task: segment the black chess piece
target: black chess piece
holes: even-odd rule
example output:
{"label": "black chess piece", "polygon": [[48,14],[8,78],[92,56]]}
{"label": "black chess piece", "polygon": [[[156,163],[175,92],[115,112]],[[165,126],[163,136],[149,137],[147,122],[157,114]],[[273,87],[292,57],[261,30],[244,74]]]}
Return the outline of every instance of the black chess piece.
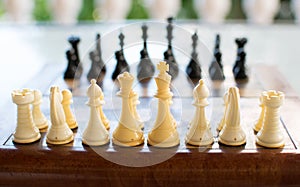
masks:
{"label": "black chess piece", "polygon": [[218,33],[216,36],[214,51],[214,57],[210,65],[209,70],[209,75],[211,79],[211,80],[216,81],[220,81],[225,80],[225,76],[223,70],[222,58],[222,54],[220,50],[220,36]]}
{"label": "black chess piece", "polygon": [[175,59],[172,48],[172,44],[173,34],[172,36],[173,28],[173,18],[171,17],[166,20],[168,21],[167,32],[168,48],[164,53],[164,59],[169,66],[169,72],[167,72],[171,75],[172,79],[176,78],[178,75],[179,70],[178,65]]}
{"label": "black chess piece", "polygon": [[201,67],[198,58],[198,54],[196,50],[198,38],[198,36],[196,32],[192,35],[192,41],[193,41],[192,45],[193,49],[191,56],[192,57],[186,69],[186,72],[189,77],[193,82],[197,82],[200,78],[201,80]]}
{"label": "black chess piece", "polygon": [[66,55],[68,62],[68,64],[66,70],[64,74],[64,79],[80,79],[81,75],[82,75],[83,69],[81,62],[80,64],[80,59],[78,49],[78,45],[80,41],[80,38],[75,36],[72,36],[68,38],[68,41],[71,45],[71,49],[67,50]]}
{"label": "black chess piece", "polygon": [[121,49],[120,50],[115,52],[115,57],[117,61],[117,63],[114,71],[112,75],[112,79],[115,80],[119,74],[120,74],[126,71],[129,72],[130,70],[130,68],[124,56],[123,50],[124,44],[124,39],[125,37],[123,33],[120,33],[119,37],[120,41],[120,45]]}
{"label": "black chess piece", "polygon": [[143,39],[143,43],[144,47],[143,48],[140,52],[141,59],[139,65],[138,63],[137,72],[137,77],[139,81],[143,83],[147,83],[153,76],[155,71],[155,69],[154,65],[149,57],[147,47],[147,31],[148,27],[145,25],[143,25],[142,28],[143,33],[142,37]]}
{"label": "black chess piece", "polygon": [[248,76],[246,72],[246,64],[245,66],[246,60],[246,54],[244,50],[244,47],[247,42],[247,39],[245,38],[237,38],[235,41],[235,42],[237,45],[237,57],[234,65],[232,70],[234,75],[235,80],[239,82],[247,82],[248,80]]}
{"label": "black chess piece", "polygon": [[96,79],[98,84],[101,84],[105,75],[106,71],[106,67],[102,58],[101,43],[101,39],[100,34],[97,34],[96,37],[96,49],[92,51],[89,53],[90,57],[90,59],[92,62],[91,67],[87,75],[87,77],[89,81],[92,79]]}

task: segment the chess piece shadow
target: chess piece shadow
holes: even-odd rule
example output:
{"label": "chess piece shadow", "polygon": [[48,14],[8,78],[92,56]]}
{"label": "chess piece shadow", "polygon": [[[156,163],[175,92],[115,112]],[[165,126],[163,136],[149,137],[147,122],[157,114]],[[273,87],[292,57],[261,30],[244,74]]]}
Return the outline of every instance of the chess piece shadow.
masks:
{"label": "chess piece shadow", "polygon": [[246,143],[242,144],[244,145],[236,146],[230,146],[220,143],[222,142],[217,142],[219,143],[219,148],[222,152],[227,153],[239,153],[243,151],[244,150],[245,150]]}

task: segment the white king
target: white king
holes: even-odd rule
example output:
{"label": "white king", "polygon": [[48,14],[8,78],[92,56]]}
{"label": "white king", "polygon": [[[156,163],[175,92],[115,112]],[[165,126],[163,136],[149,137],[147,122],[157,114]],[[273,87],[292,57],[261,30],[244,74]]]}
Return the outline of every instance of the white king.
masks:
{"label": "white king", "polygon": [[159,73],[155,80],[158,88],[155,97],[159,98],[158,105],[158,111],[155,123],[152,129],[148,135],[148,144],[158,147],[171,147],[175,146],[179,144],[179,136],[176,127],[175,121],[170,111],[170,102],[173,95],[170,91],[169,85],[170,87],[171,76],[167,72],[169,69],[169,65],[164,62],[160,62],[157,66]]}

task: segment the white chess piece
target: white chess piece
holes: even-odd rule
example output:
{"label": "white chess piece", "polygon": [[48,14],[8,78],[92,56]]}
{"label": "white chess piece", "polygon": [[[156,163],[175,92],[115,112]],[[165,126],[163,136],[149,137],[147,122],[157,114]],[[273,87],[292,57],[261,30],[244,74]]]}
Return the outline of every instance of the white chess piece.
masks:
{"label": "white chess piece", "polygon": [[206,146],[211,144],[214,142],[213,135],[209,127],[211,127],[210,126],[205,114],[205,107],[209,104],[207,100],[207,98],[209,95],[209,91],[203,80],[201,79],[198,84],[194,89],[193,93],[194,97],[194,101],[193,105],[197,107],[192,122],[188,131],[185,139],[186,143],[197,146]]}
{"label": "white chess piece", "polygon": [[250,23],[263,24],[269,24],[273,23],[275,17],[280,7],[280,0],[243,0],[242,5],[244,11],[246,15],[248,20]]}
{"label": "white chess piece", "polygon": [[270,148],[278,148],[284,146],[285,142],[284,135],[281,128],[280,127],[281,121],[280,123],[280,118],[279,109],[283,103],[284,99],[284,95],[282,92],[278,92],[273,90],[269,90],[271,91],[263,92],[263,97],[262,99],[265,106],[265,113],[263,125],[261,130],[257,133],[256,138],[256,143],[262,146]]}
{"label": "white chess piece", "polygon": [[35,125],[33,121],[32,113],[30,107],[30,103],[31,105],[34,100],[34,96],[33,92],[29,89],[25,89],[21,90],[16,90],[11,93],[13,102],[17,105],[17,124],[16,129],[13,135],[13,141],[17,143],[31,143],[36,141],[40,139],[41,136],[39,130]]}
{"label": "white chess piece", "polygon": [[110,122],[105,115],[102,108],[102,105],[105,104],[104,97],[103,91],[102,93],[101,91],[99,98],[103,104],[98,107],[99,112],[102,122],[107,130],[111,129],[110,128]]}
{"label": "white chess piece", "polygon": [[125,20],[130,10],[131,6],[131,0],[98,0],[94,3],[96,3],[96,8],[97,6],[100,13],[100,19],[103,20]]}
{"label": "white chess piece", "polygon": [[145,5],[149,11],[151,18],[156,19],[165,19],[169,17],[176,17],[181,7],[181,0],[144,0]]}
{"label": "white chess piece", "polygon": [[67,0],[50,0],[49,3],[49,4],[51,11],[53,14],[54,21],[60,24],[73,24],[77,23],[77,18],[81,10],[82,6],[82,0],[71,0],[73,1]]}
{"label": "white chess piece", "polygon": [[202,18],[205,22],[212,23],[220,23],[224,22],[225,18],[228,14],[231,8],[231,0],[194,0],[194,6],[198,13],[200,17],[201,20]]}
{"label": "white chess piece", "polygon": [[32,112],[33,119],[35,124],[38,128],[39,130],[44,129],[48,127],[48,121],[44,114],[42,112],[40,108],[40,106],[42,102],[42,94],[39,90],[35,90],[33,91],[34,95],[34,102],[31,104],[33,105]]}
{"label": "white chess piece", "polygon": [[52,144],[66,144],[72,141],[73,141],[74,137],[72,130],[71,130],[66,122],[65,116],[61,102],[62,102],[62,96],[57,86],[53,86],[50,90],[50,109],[51,125],[49,130],[46,136],[47,137],[46,142]]}
{"label": "white chess piece", "polygon": [[143,132],[140,127],[139,124],[134,115],[130,109],[131,105],[130,97],[130,93],[132,89],[132,85],[134,80],[134,76],[127,72],[124,72],[117,77],[118,80],[120,85],[120,91],[116,94],[121,97],[122,97],[122,106],[121,115],[119,123],[117,127],[113,133],[113,143],[117,145],[124,146],[136,146],[144,143],[144,137]]}
{"label": "white chess piece", "polygon": [[140,101],[138,100],[139,98],[138,94],[132,90],[131,89],[130,95],[130,99],[131,107],[130,107],[133,114],[135,118],[139,124],[139,126],[142,130],[144,128],[144,124],[140,116],[137,111],[137,105],[140,104]]}
{"label": "white chess piece", "polygon": [[98,146],[106,144],[109,142],[109,134],[104,125],[102,122],[99,112],[98,107],[104,103],[100,100],[100,96],[102,91],[100,87],[96,84],[96,80],[92,78],[91,83],[87,91],[87,95],[89,98],[88,102],[86,103],[90,108],[90,116],[87,127],[85,129],[82,136],[82,143],[93,146]]}
{"label": "white chess piece", "polygon": [[259,118],[255,124],[253,128],[253,129],[255,132],[259,132],[261,129],[263,124],[265,113],[265,107],[263,101],[263,96],[264,95],[260,96],[260,102],[261,112]]}
{"label": "white chess piece", "polygon": [[69,90],[65,89],[62,92],[63,99],[62,100],[62,104],[66,119],[66,122],[70,128],[71,129],[76,129],[78,126],[76,119],[71,110],[70,106],[73,102],[72,98],[72,94]]}
{"label": "white chess piece", "polygon": [[226,92],[223,97],[225,108],[223,117],[220,122],[217,128],[218,131],[221,131],[223,128],[225,124],[226,116],[228,108],[228,92]]}
{"label": "white chess piece", "polygon": [[174,119],[170,111],[170,100],[173,95],[170,91],[170,87],[171,77],[167,72],[169,69],[169,65],[165,62],[161,62],[156,66],[159,71],[159,75],[155,79],[157,86],[157,92],[154,96],[158,98],[158,110],[156,120],[154,125],[152,129],[148,135],[148,144],[158,147],[171,147],[179,145],[179,135],[176,128],[174,124]]}
{"label": "white chess piece", "polygon": [[291,5],[291,10],[292,10],[295,16],[295,22],[299,24],[300,22],[300,0],[291,0],[290,7]]}
{"label": "white chess piece", "polygon": [[32,21],[32,17],[33,13],[32,12],[34,8],[34,0],[5,0],[4,2],[5,8],[8,14],[8,19],[20,23],[27,23],[31,21]]}
{"label": "white chess piece", "polygon": [[233,146],[237,146],[242,145],[246,143],[246,135],[240,123],[240,110],[239,101],[240,97],[239,95],[239,91],[237,87],[230,87],[228,91],[228,108],[225,121],[225,124],[223,128],[219,134],[219,142],[226,145]]}

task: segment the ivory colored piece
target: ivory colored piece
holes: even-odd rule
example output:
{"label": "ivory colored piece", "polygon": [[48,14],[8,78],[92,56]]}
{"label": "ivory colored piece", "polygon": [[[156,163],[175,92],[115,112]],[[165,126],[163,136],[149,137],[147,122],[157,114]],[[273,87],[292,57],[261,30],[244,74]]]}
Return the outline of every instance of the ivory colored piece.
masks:
{"label": "ivory colored piece", "polygon": [[41,136],[39,130],[35,125],[33,121],[32,113],[30,108],[30,104],[32,104],[34,100],[34,94],[32,90],[28,89],[24,89],[22,90],[14,90],[11,95],[12,95],[12,99],[13,101],[17,106],[17,124],[16,129],[13,135],[13,141],[17,143],[23,143],[21,144],[31,143],[36,141],[40,139]]}
{"label": "ivory colored piece", "polygon": [[223,1],[217,0],[193,0],[194,2],[194,6],[196,10],[196,11],[199,15],[198,16],[206,22],[211,23],[220,23],[224,22],[225,19],[231,9],[231,0],[221,0]]}
{"label": "ivory colored piece", "polygon": [[277,13],[280,7],[280,0],[243,0],[242,2],[242,6],[249,22],[251,23],[260,24],[272,24]]}
{"label": "ivory colored piece", "polygon": [[130,107],[131,111],[133,114],[135,118],[139,124],[139,126],[142,130],[144,128],[144,124],[139,114],[138,114],[136,106],[141,103],[140,102],[138,99],[139,97],[137,93],[132,90],[131,89],[130,95],[131,105]]}
{"label": "ivory colored piece", "polygon": [[51,124],[52,124],[46,136],[47,137],[46,142],[52,144],[58,144],[56,145],[62,144],[66,144],[72,141],[73,141],[74,137],[72,130],[71,130],[66,122],[66,120],[62,105],[62,95],[59,90],[59,87],[55,86],[52,86],[50,90],[50,110]]}
{"label": "ivory colored piece", "polygon": [[211,144],[214,142],[213,135],[209,127],[211,127],[210,126],[205,114],[205,107],[209,104],[207,100],[207,98],[209,95],[209,91],[203,80],[204,79],[200,79],[198,84],[194,89],[193,91],[194,101],[193,105],[197,107],[193,119],[191,123],[185,139],[186,143],[197,146],[206,146]]}
{"label": "ivory colored piece", "polygon": [[82,143],[87,145],[94,146],[98,146],[107,144],[109,141],[109,134],[101,120],[101,119],[100,115],[98,111],[98,107],[102,105],[104,102],[100,100],[100,96],[102,92],[101,88],[95,83],[98,82],[94,79],[91,80],[91,84],[89,87],[87,91],[87,95],[89,98],[88,102],[86,103],[90,108],[90,116],[87,127],[85,129],[82,136]]}
{"label": "ivory colored piece", "polygon": [[70,128],[71,129],[76,129],[78,126],[76,119],[71,110],[70,106],[73,102],[72,98],[72,94],[69,90],[65,89],[62,91],[63,101],[62,99],[62,104],[66,119],[66,122]]}
{"label": "ivory colored piece", "polygon": [[130,97],[130,93],[132,89],[132,85],[134,80],[134,76],[127,72],[124,72],[117,77],[118,80],[120,85],[120,91],[116,94],[121,97],[122,97],[122,106],[121,115],[119,123],[117,127],[113,133],[113,143],[117,145],[124,146],[136,146],[144,143],[144,137],[143,132],[140,127],[139,124],[130,108],[132,106],[131,104]]}
{"label": "ivory colored piece", "polygon": [[181,1],[179,0],[144,0],[146,6],[150,14],[151,18],[156,19],[165,19],[169,17],[176,17],[181,7]]}
{"label": "ivory colored piece", "polygon": [[240,100],[239,89],[236,87],[230,87],[228,91],[228,109],[226,113],[225,123],[223,128],[219,134],[219,142],[220,142],[225,145],[234,146],[238,146],[242,145],[246,143],[246,135],[240,123],[240,113],[239,98]]}
{"label": "ivory colored piece", "polygon": [[33,105],[32,112],[33,120],[35,124],[38,128],[39,130],[48,128],[48,125],[49,123],[47,119],[43,113],[42,112],[40,108],[40,106],[42,102],[42,94],[39,90],[35,90],[33,91],[34,95],[34,102],[31,104]]}
{"label": "ivory colored piece", "polygon": [[255,124],[253,128],[253,129],[255,132],[259,132],[261,129],[263,124],[265,113],[265,107],[263,103],[263,96],[260,97],[260,102],[261,112],[259,118]]}
{"label": "ivory colored piece", "polygon": [[223,100],[224,100],[225,110],[224,115],[219,124],[217,128],[218,131],[221,131],[223,128],[225,124],[226,116],[228,108],[228,93],[227,91],[224,95]]}
{"label": "ivory colored piece", "polygon": [[98,109],[100,116],[102,122],[107,130],[111,129],[110,128],[110,122],[105,115],[102,108],[102,105],[105,104],[104,97],[104,95],[102,91],[101,92],[99,97],[101,101],[103,104],[98,107]]}
{"label": "ivory colored piece", "polygon": [[60,24],[68,25],[69,24],[74,24],[77,22],[77,18],[82,8],[82,0],[71,0],[73,1],[67,0],[48,0],[51,11],[53,14],[54,21]]}
{"label": "ivory colored piece", "polygon": [[283,103],[284,99],[284,93],[278,91],[270,90],[271,91],[266,91],[262,93],[262,97],[263,103],[265,106],[265,112],[264,121],[261,129],[256,136],[256,143],[262,146],[270,148],[279,148],[284,146],[285,142],[284,135],[281,128],[280,127],[281,122],[280,121],[280,112],[279,110]]}
{"label": "ivory colored piece", "polygon": [[101,20],[114,20],[112,21],[121,20],[125,20],[130,10],[132,2],[131,0],[121,0],[123,1],[117,0],[97,0],[95,1],[98,12],[99,10]]}
{"label": "ivory colored piece", "polygon": [[173,147],[179,145],[179,136],[176,128],[174,124],[175,120],[170,111],[170,102],[173,95],[170,90],[169,85],[170,87],[171,77],[167,72],[169,70],[169,66],[166,62],[162,61],[163,62],[158,63],[157,68],[159,70],[159,74],[155,79],[157,86],[157,92],[154,96],[159,99],[158,102],[158,111],[155,123],[152,129],[148,135],[148,144],[157,147]]}
{"label": "ivory colored piece", "polygon": [[23,1],[15,0],[3,0],[4,4],[7,14],[7,18],[11,21],[13,21],[17,23],[27,23],[31,22],[33,17],[32,18],[33,12],[32,14],[35,4],[34,0],[21,0]]}

